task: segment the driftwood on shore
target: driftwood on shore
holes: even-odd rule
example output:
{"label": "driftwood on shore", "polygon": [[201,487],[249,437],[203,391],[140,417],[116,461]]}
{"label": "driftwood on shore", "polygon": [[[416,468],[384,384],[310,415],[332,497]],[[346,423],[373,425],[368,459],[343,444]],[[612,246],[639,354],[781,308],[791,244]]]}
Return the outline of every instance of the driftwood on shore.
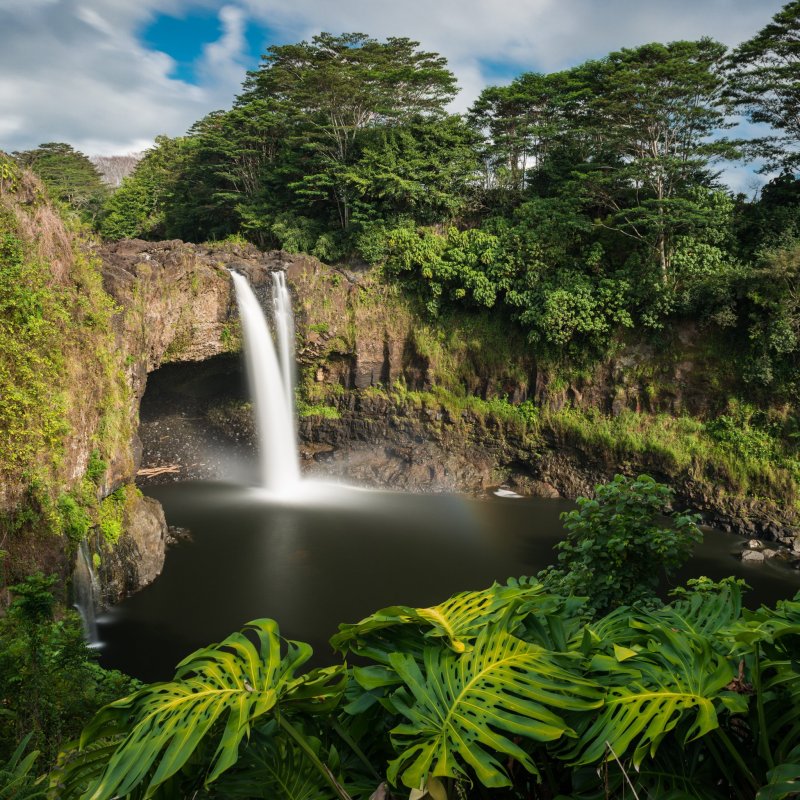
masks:
{"label": "driftwood on shore", "polygon": [[141,476],[144,477],[152,477],[164,474],[174,474],[180,472],[180,465],[176,464],[171,464],[167,465],[162,465],[154,467],[139,469],[137,472],[137,477]]}

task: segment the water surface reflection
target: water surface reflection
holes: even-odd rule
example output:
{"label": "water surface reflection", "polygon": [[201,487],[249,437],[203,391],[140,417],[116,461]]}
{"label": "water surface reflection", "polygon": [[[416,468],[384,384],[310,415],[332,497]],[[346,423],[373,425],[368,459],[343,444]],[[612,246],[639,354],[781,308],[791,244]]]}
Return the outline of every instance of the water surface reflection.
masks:
{"label": "water surface reflection", "polygon": [[[575,506],[564,500],[494,498],[487,501],[452,495],[414,495],[331,486],[292,501],[278,501],[262,491],[228,484],[203,482],[150,487],[147,492],[163,503],[168,523],[190,529],[192,538],[170,548],[164,570],[158,581],[122,603],[100,621],[103,665],[119,668],[148,681],[171,678],[174,665],[194,648],[222,639],[250,619],[267,616],[278,620],[283,636],[312,643],[319,664],[332,658],[328,640],[341,622],[353,622],[381,607],[394,604],[422,606],[436,603],[461,590],[482,588],[509,576],[531,575],[553,561],[552,547],[563,534],[559,514]],[[800,573],[771,563],[761,567],[742,564],[737,557],[742,541],[716,531],[707,531],[703,545],[680,579],[702,574],[718,579],[733,573],[745,578],[754,589],[749,598],[751,606],[792,595],[800,588]]]}

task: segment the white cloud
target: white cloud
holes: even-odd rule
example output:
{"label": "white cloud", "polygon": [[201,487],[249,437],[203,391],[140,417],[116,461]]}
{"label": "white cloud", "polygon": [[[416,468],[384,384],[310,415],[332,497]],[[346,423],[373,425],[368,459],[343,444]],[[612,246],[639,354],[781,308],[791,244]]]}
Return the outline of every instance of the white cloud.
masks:
{"label": "white cloud", "polygon": [[65,141],[90,154],[112,154],[140,150],[161,133],[179,135],[210,110],[228,105],[246,71],[240,62],[244,39],[245,11],[228,5],[219,10],[222,34],[218,42],[207,46],[198,69],[207,79],[199,87],[170,77],[176,64],[168,55],[145,48],[136,35],[155,13],[179,13],[196,4],[188,0],[64,0],[26,0],[26,12],[18,14],[3,1],[0,10],[0,107],[3,111],[0,127],[0,150],[28,149],[46,141]]}
{"label": "white cloud", "polygon": [[307,38],[321,30],[337,32],[358,30],[380,38],[392,35],[418,39],[424,47],[443,53],[461,82],[463,95],[458,104],[466,107],[489,80],[492,62],[506,64],[514,71],[534,70],[555,71],[623,47],[630,47],[648,42],[697,38],[707,35],[733,46],[757,32],[783,4],[781,0],[663,0],[440,0],[405,0],[401,3],[391,0],[294,0],[290,6],[282,0],[242,0],[254,15],[290,41],[299,37]]}
{"label": "white cloud", "polygon": [[[28,149],[43,141],[67,141],[88,153],[102,154],[138,150],[160,133],[179,135],[210,110],[229,106],[244,77],[246,48],[245,29],[249,17],[270,29],[276,42],[291,42],[320,32],[362,31],[376,37],[407,36],[446,56],[463,89],[453,108],[463,111],[496,74],[560,69],[624,46],[708,35],[732,45],[754,34],[781,7],[783,0],[491,0],[292,0],[135,0],[0,0],[0,149]],[[158,13],[178,16],[199,8],[218,12],[222,33],[216,42],[206,45],[195,70],[197,86],[170,77],[176,64],[167,55],[147,49],[138,38],[139,31]]]}
{"label": "white cloud", "polygon": [[198,71],[206,85],[218,87],[219,90],[227,90],[229,94],[222,105],[229,105],[233,93],[238,90],[247,68],[244,55],[247,45],[245,37],[247,14],[242,8],[228,4],[219,11],[219,19],[222,29],[222,35],[218,40],[205,46]]}

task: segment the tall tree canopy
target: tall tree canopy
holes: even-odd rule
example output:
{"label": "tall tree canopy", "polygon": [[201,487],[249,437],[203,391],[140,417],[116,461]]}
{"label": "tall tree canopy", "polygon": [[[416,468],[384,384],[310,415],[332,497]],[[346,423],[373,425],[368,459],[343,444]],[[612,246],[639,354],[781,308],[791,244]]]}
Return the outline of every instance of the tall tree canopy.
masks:
{"label": "tall tree canopy", "polygon": [[108,192],[100,174],[87,156],[65,143],[45,143],[32,150],[17,152],[13,154],[18,163],[33,170],[44,182],[52,197],[72,207],[87,221],[93,220],[97,215],[104,199]]}
{"label": "tall tree canopy", "polygon": [[483,153],[486,163],[486,186],[521,191],[525,190],[529,170],[534,170],[541,165],[548,151],[548,146],[559,131],[558,110],[554,95],[556,83],[551,76],[534,73],[524,73],[507,86],[493,86],[485,88],[469,112],[470,121],[487,137],[487,145]]}
{"label": "tall tree canopy", "polygon": [[237,106],[246,106],[257,100],[269,101],[284,111],[292,122],[292,135],[297,139],[296,152],[305,154],[293,190],[311,200],[334,200],[341,230],[350,228],[354,192],[344,172],[355,161],[361,133],[370,127],[400,124],[420,115],[441,116],[456,91],[455,76],[446,68],[446,60],[437,54],[418,50],[418,42],[392,37],[382,43],[357,32],[335,36],[323,32],[308,42],[270,47],[259,70],[249,74]]}
{"label": "tall tree canopy", "polygon": [[767,169],[781,167],[794,170],[800,163],[800,0],[793,0],[774,16],[771,22],[753,37],[736,48],[730,58],[730,80],[728,94],[735,108],[745,113],[752,122],[768,124],[783,135],[761,139],[758,151],[767,158]]}
{"label": "tall tree canopy", "polygon": [[680,41],[664,45],[656,43],[612,53],[605,59],[584,64],[572,73],[573,81],[585,88],[572,116],[576,129],[593,143],[590,159],[581,165],[583,189],[601,213],[597,222],[646,245],[656,259],[664,280],[668,279],[677,236],[690,233],[709,222],[709,209],[696,189],[714,185],[708,163],[714,158],[735,155],[730,143],[714,135],[727,125],[722,107],[724,46],[708,38],[694,42]]}

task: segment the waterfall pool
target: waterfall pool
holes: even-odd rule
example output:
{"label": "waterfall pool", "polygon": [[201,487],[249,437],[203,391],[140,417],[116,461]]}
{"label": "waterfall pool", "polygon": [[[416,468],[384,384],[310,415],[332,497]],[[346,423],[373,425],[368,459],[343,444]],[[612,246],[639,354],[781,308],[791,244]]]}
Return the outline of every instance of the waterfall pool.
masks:
{"label": "waterfall pool", "polygon": [[[332,485],[310,489],[294,499],[277,499],[262,490],[223,483],[189,482],[147,488],[147,492],[162,503],[169,523],[190,530],[190,537],[170,547],[161,577],[98,620],[102,665],[117,668],[148,681],[170,679],[175,665],[193,649],[220,640],[254,617],[276,618],[283,636],[312,643],[317,664],[333,663],[336,658],[327,642],[341,622],[355,622],[379,608],[394,604],[425,606],[439,603],[458,591],[482,588],[512,576],[531,575],[554,561],[553,546],[563,534],[559,514],[575,506],[569,501],[503,497],[480,500],[458,495],[422,495],[362,490]],[[743,539],[709,529],[679,581],[702,574],[717,579],[733,574],[742,577],[754,588],[745,597],[751,607],[792,596],[800,587],[800,573],[773,561],[755,567],[739,561]]]}

